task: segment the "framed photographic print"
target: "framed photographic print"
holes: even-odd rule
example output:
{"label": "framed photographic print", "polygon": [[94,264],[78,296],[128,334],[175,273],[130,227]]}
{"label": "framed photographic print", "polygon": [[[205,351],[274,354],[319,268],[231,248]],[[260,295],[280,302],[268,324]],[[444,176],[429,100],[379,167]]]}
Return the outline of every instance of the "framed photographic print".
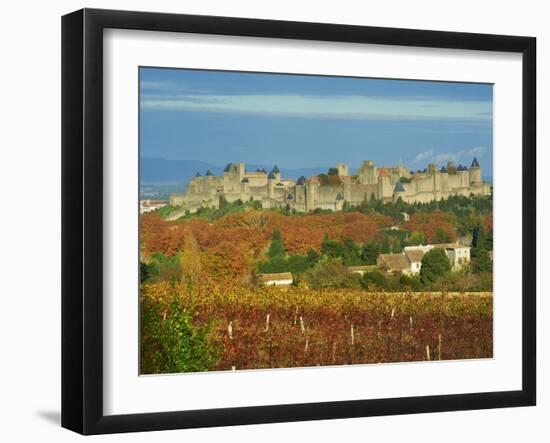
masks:
{"label": "framed photographic print", "polygon": [[63,163],[62,426],[84,434],[124,432],[535,405],[536,398],[535,276],[536,241],[535,38],[233,18],[84,9],[62,17],[62,159]]}

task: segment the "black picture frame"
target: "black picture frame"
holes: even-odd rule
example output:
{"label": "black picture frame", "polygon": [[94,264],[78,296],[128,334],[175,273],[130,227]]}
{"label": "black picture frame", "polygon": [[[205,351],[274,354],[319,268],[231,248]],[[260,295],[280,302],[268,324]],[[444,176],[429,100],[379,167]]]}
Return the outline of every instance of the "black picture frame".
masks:
{"label": "black picture frame", "polygon": [[[83,9],[64,16],[62,20],[62,426],[82,434],[95,434],[342,418],[525,406],[535,405],[536,401],[536,38],[525,37],[416,30],[207,16]],[[523,77],[522,118],[522,218],[523,222],[522,247],[522,389],[515,391],[467,393],[463,394],[262,406],[121,415],[104,415],[103,410],[102,272],[103,260],[103,146],[103,31],[108,28],[307,40],[508,52],[522,54]]]}

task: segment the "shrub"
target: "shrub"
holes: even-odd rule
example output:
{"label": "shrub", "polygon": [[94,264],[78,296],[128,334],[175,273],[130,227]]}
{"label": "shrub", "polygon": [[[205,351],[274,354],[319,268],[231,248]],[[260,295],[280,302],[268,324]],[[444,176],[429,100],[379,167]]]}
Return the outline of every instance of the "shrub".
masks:
{"label": "shrub", "polygon": [[152,254],[148,263],[140,262],[140,281],[143,283],[149,281],[158,281],[162,280],[169,281],[179,281],[181,274],[181,268],[179,262],[179,255],[167,256],[157,251],[156,253]]}
{"label": "shrub", "polygon": [[485,273],[492,272],[493,264],[489,254],[486,249],[482,248],[477,251],[477,256],[474,261],[473,265],[473,269],[475,273]]}
{"label": "shrub", "polygon": [[364,288],[371,291],[381,290],[385,290],[389,289],[389,283],[387,277],[382,273],[380,271],[374,270],[375,271],[365,272],[362,278],[362,283]]}
{"label": "shrub", "polygon": [[401,274],[399,278],[399,284],[402,290],[419,291],[422,289],[422,284],[419,277],[417,276],[410,276],[405,274]]}
{"label": "shrub", "polygon": [[222,351],[214,348],[208,343],[208,334],[210,330],[210,323],[198,327],[193,325],[192,307],[184,307],[179,298],[175,296],[170,306],[169,313],[158,313],[153,304],[142,299],[141,310],[141,373],[169,373],[206,371],[215,365]]}
{"label": "shrub", "polygon": [[361,279],[360,275],[350,273],[339,259],[333,259],[326,257],[321,260],[312,268],[303,273],[303,280],[307,283],[310,288],[318,289],[323,288],[361,288]]}

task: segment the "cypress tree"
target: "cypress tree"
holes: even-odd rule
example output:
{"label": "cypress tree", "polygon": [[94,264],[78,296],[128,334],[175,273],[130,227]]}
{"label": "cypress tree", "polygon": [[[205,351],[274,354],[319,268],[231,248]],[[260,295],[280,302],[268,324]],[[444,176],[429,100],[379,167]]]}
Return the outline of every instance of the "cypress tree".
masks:
{"label": "cypress tree", "polygon": [[280,231],[277,228],[272,235],[272,240],[267,254],[269,258],[279,257],[285,255],[285,248],[284,243],[282,239]]}

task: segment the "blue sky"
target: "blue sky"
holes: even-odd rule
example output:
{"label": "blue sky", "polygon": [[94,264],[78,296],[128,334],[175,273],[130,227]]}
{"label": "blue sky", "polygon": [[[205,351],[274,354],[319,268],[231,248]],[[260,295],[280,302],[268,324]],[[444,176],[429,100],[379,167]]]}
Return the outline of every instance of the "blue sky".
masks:
{"label": "blue sky", "polygon": [[492,176],[493,121],[493,90],[492,85],[440,82],[212,71],[155,68],[140,68],[140,157],[203,161],[217,165],[240,161],[255,164],[275,164],[287,168],[330,166],[342,161],[355,169],[364,159],[372,159],[379,165],[396,165],[400,160],[411,169],[424,168],[429,161],[442,165],[449,160],[469,166],[474,156],[478,158],[485,176]]}

